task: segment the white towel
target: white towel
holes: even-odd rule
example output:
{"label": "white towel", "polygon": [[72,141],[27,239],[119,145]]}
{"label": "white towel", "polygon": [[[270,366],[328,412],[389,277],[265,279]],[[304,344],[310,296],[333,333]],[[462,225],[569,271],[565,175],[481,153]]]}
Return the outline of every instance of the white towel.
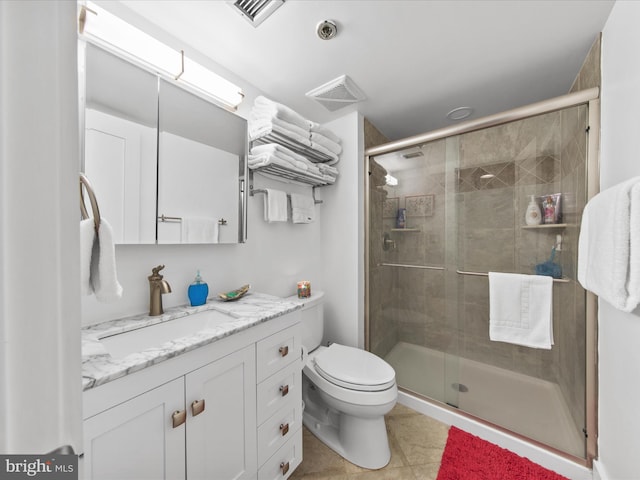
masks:
{"label": "white towel", "polygon": [[117,279],[117,275],[115,257],[115,247],[113,239],[112,228],[103,217],[100,222],[98,233],[94,238],[90,266],[90,283],[98,301],[107,303],[115,301],[121,298],[123,290]]}
{"label": "white towel", "polygon": [[254,108],[261,112],[281,119],[287,122],[292,123],[308,131],[310,127],[310,122],[302,116],[290,108],[286,106],[266,98],[267,97],[259,96],[254,100]]}
{"label": "white towel", "polygon": [[526,275],[503,273],[489,272],[490,304],[490,340],[505,342],[535,348],[550,349],[553,342],[552,309],[553,305],[552,298],[553,279],[548,276]]}
{"label": "white towel", "polygon": [[319,133],[315,132],[311,132],[311,137],[310,137],[312,144],[313,149],[317,144],[321,145],[337,155],[338,155],[342,152],[342,148],[340,144],[333,141],[327,137]]}
{"label": "white towel", "polygon": [[341,143],[341,139],[334,133],[329,129],[325,127],[314,122],[310,122],[310,129],[312,133],[318,133],[326,137],[339,145]]}
{"label": "white towel", "polygon": [[292,221],[294,224],[299,223],[311,223],[315,221],[315,202],[312,196],[308,195],[292,193],[291,195]]}
{"label": "white towel", "polygon": [[95,231],[94,222],[92,218],[80,221],[80,263],[81,285],[81,294],[87,296],[93,294],[93,288],[91,282],[90,273],[92,254],[94,244],[96,236]]}
{"label": "white towel", "polygon": [[635,177],[601,192],[588,202],[583,212],[578,251],[578,279],[584,288],[594,293],[621,311],[632,312],[640,302],[640,177]]}
{"label": "white towel", "polygon": [[264,217],[265,221],[270,223],[277,222],[287,222],[287,196],[286,192],[273,189],[266,189],[266,193],[264,203]]}
{"label": "white towel", "polygon": [[219,243],[219,226],[217,220],[209,218],[197,217],[183,217],[181,222],[182,236],[182,243]]}

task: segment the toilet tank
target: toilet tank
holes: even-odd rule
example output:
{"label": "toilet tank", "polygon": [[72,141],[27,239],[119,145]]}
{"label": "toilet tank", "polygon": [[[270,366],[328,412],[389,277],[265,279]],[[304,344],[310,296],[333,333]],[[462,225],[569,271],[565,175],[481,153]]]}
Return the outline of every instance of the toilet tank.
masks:
{"label": "toilet tank", "polygon": [[287,300],[303,305],[301,310],[302,344],[309,353],[314,350],[321,344],[324,331],[324,292],[318,291],[312,293],[311,297],[301,299],[296,296],[288,297]]}

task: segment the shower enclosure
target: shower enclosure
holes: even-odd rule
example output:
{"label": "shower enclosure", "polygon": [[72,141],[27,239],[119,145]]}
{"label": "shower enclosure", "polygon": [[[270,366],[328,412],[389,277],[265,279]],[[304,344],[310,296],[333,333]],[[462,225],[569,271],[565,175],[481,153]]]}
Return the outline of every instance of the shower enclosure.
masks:
{"label": "shower enclosure", "polygon": [[[597,182],[597,163],[592,152],[597,150],[598,91],[591,89],[479,120],[368,149],[367,224],[367,349],[388,361],[395,368],[400,389],[534,442],[587,465],[595,454],[595,332],[592,294],[587,294],[577,281],[577,249],[581,213]],[[549,351],[489,340],[489,285],[487,272],[535,273],[537,265],[549,260],[554,250],[553,262],[562,268],[562,276],[553,283],[553,320],[555,345]],[[532,196],[539,200],[560,193],[560,215],[554,224],[526,225],[525,212]]]}

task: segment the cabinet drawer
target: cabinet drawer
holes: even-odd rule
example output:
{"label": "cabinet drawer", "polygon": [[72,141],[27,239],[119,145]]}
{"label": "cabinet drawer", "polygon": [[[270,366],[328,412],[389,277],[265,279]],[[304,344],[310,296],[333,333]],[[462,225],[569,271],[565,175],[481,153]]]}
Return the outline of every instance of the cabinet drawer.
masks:
{"label": "cabinet drawer", "polygon": [[296,361],[291,364],[283,370],[279,371],[259,384],[257,388],[257,420],[259,426],[271,416],[288,403],[296,402],[301,403],[301,390],[302,366],[300,362]]}
{"label": "cabinet drawer", "polygon": [[294,402],[281,409],[273,415],[258,428],[257,436],[258,438],[258,465],[261,465],[268,459],[302,427],[302,407],[301,402]]}
{"label": "cabinet drawer", "polygon": [[287,442],[278,449],[276,453],[265,462],[258,471],[258,480],[282,480],[288,478],[300,464],[302,460],[302,430],[300,427]]}
{"label": "cabinet drawer", "polygon": [[260,382],[272,375],[279,370],[296,360],[300,361],[301,355],[301,337],[299,325],[295,325],[272,335],[256,343],[257,382]]}

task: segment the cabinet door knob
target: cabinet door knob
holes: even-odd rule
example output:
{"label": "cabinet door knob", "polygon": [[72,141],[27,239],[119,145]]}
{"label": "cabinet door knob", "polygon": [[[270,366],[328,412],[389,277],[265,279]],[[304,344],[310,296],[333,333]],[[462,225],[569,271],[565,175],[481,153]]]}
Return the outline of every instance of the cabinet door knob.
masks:
{"label": "cabinet door knob", "polygon": [[180,426],[185,423],[186,419],[186,410],[183,410],[179,411],[175,411],[172,415],[172,424],[173,428],[176,428]]}
{"label": "cabinet door knob", "polygon": [[286,475],[289,470],[289,462],[281,462],[280,467],[282,474],[282,475]]}
{"label": "cabinet door knob", "polygon": [[196,416],[202,413],[205,409],[205,401],[206,400],[202,399],[200,400],[196,400],[191,403],[192,416]]}
{"label": "cabinet door knob", "polygon": [[282,357],[284,357],[288,355],[289,351],[289,347],[287,346],[282,346],[279,348],[279,352]]}
{"label": "cabinet door knob", "polygon": [[279,428],[280,428],[281,434],[283,436],[284,436],[288,433],[289,429],[289,425],[288,423],[286,424],[281,424]]}
{"label": "cabinet door knob", "polygon": [[289,385],[282,385],[284,386],[280,386],[279,391],[280,391],[282,396],[284,397],[285,396],[289,393]]}

